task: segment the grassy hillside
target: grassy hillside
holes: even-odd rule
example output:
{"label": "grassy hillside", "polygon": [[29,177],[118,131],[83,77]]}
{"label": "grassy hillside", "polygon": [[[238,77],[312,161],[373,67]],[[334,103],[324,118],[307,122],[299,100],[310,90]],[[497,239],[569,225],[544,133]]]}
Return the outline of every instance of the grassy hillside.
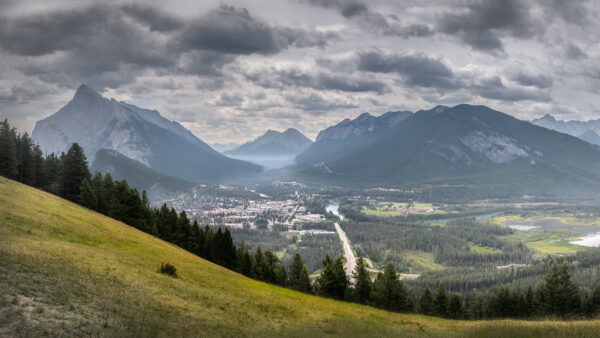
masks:
{"label": "grassy hillside", "polygon": [[[365,307],[302,294],[249,279],[219,267],[174,246],[106,217],[56,197],[0,177],[0,336],[311,336],[511,336],[595,336],[600,328],[600,321],[586,322],[452,321],[413,315],[401,315]],[[178,268],[179,278],[166,277],[156,271],[162,261],[171,262]]]}

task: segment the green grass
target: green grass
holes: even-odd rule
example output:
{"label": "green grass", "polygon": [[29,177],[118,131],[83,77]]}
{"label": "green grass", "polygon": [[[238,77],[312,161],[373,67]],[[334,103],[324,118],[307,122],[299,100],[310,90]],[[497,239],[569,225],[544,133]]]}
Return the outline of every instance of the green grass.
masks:
{"label": "green grass", "polygon": [[485,247],[474,245],[470,245],[471,252],[472,252],[480,254],[491,254],[503,252],[500,250],[495,248]]}
{"label": "green grass", "polygon": [[[550,321],[530,322],[505,320],[468,322],[446,320],[417,315],[395,314],[367,307],[307,295],[249,279],[208,262],[172,245],[116,221],[35,189],[0,178],[0,336],[30,337],[35,336],[150,336],[167,337],[190,336],[254,336],[303,337],[316,336],[375,337],[454,336],[477,337],[531,337],[596,336],[600,326],[600,321]],[[175,279],[157,272],[160,262],[169,262],[175,265],[178,275]]]}
{"label": "green grass", "polygon": [[546,220],[554,220],[566,225],[579,226],[600,226],[600,218],[596,217],[590,217],[586,215],[579,215],[571,213],[557,212],[550,214],[539,212],[541,213],[526,217],[522,217],[519,215],[503,215],[494,217],[491,221],[497,224],[504,224],[508,221],[517,222],[534,222]]}
{"label": "green grass", "polygon": [[421,251],[402,251],[402,258],[408,262],[413,269],[419,272],[430,270],[441,270],[445,267],[435,262],[435,257],[433,254]]}
{"label": "green grass", "polygon": [[506,237],[519,242],[524,242],[528,247],[537,251],[545,256],[547,254],[556,254],[560,255],[576,253],[578,251],[585,250],[588,248],[570,243],[568,242],[579,238],[582,236],[565,230],[560,230],[551,232],[543,231],[517,231],[513,234]]}

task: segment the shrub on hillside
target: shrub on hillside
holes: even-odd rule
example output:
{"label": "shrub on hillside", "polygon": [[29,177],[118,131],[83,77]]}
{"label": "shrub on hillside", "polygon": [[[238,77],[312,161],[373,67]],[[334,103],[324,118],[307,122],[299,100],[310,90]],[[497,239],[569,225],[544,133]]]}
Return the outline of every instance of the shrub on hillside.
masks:
{"label": "shrub on hillside", "polygon": [[176,277],[177,275],[175,266],[169,263],[162,263],[161,261],[161,267],[160,265],[159,272],[160,272],[167,275]]}

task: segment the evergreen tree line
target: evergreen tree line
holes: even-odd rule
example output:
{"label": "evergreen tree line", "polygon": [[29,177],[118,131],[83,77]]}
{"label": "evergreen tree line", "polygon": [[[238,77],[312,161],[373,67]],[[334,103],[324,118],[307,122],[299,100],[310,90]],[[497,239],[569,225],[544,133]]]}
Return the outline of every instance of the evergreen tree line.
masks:
{"label": "evergreen tree line", "polygon": [[33,144],[27,133],[21,135],[4,120],[0,124],[0,175],[10,178],[47,191],[106,215],[179,246],[201,257],[255,279],[326,297],[360,303],[398,312],[419,312],[424,314],[450,318],[495,318],[499,317],[526,318],[552,316],[564,318],[584,315],[592,317],[600,315],[600,286],[588,294],[582,296],[573,281],[568,265],[554,263],[543,281],[535,289],[529,288],[524,293],[518,288],[509,289],[505,287],[489,298],[478,293],[473,299],[463,299],[457,294],[448,295],[443,284],[439,283],[435,296],[427,286],[421,297],[415,302],[391,263],[372,280],[363,260],[359,259],[351,284],[347,277],[340,257],[333,259],[327,254],[322,262],[323,267],[318,278],[312,284],[307,268],[297,253],[287,270],[273,252],[258,247],[253,253],[245,248],[243,241],[239,247],[234,244],[229,229],[200,227],[197,221],[191,222],[184,211],[178,213],[164,204],[159,208],[151,207],[145,191],[140,194],[135,188],[130,188],[125,180],[114,181],[110,174],[90,173],[83,149],[76,143],[58,157],[53,154],[44,157],[39,147]]}

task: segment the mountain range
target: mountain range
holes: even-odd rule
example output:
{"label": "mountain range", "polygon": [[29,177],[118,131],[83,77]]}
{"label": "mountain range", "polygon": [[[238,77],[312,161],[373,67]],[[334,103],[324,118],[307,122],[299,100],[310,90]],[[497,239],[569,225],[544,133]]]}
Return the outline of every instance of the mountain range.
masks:
{"label": "mountain range", "polygon": [[[378,118],[363,114],[353,121],[345,120],[335,126],[322,131],[314,144],[296,158],[295,174],[312,181],[380,185],[396,185],[418,183],[439,183],[472,184],[484,186],[500,186],[539,191],[549,187],[598,188],[600,181],[600,151],[594,146],[575,137],[537,126],[483,106],[459,105],[454,107],[439,106],[429,110],[413,113],[389,113]],[[398,115],[391,123],[383,123],[387,114]]]}
{"label": "mountain range", "polygon": [[236,143],[214,143],[210,144],[210,146],[217,151],[222,153],[226,151],[232,150],[239,147],[242,144]]}
{"label": "mountain range", "polygon": [[307,183],[336,185],[395,186],[418,184],[446,184],[483,186],[506,191],[547,192],[550,188],[555,192],[582,189],[587,191],[600,188],[600,149],[590,143],[598,143],[600,122],[558,121],[549,115],[529,123],[484,106],[460,105],[453,107],[440,106],[416,112],[398,111],[376,116],[365,113],[352,120],[346,119],[321,131],[313,143],[296,129],[291,128],[283,132],[270,130],[257,139],[225,152],[226,156],[214,150],[177,122],[167,120],[154,110],[143,109],[127,103],[107,99],[83,84],[69,103],[53,115],[37,123],[31,138],[47,153],[64,151],[74,142],[81,143],[94,169],[113,172],[120,178],[124,178],[140,189],[151,189],[184,186],[189,182],[221,183],[257,175],[262,170],[261,166],[249,162],[258,163],[269,169],[290,166],[284,170],[267,175],[267,179],[279,174]]}
{"label": "mountain range", "polygon": [[283,132],[279,132],[274,130],[268,130],[266,133],[254,140],[246,143],[234,149],[224,152],[225,154],[233,156],[271,156],[275,157],[284,156],[295,156],[308,148],[313,142],[296,129],[290,128]]}
{"label": "mountain range", "polygon": [[380,116],[375,117],[366,112],[362,114],[354,120],[346,119],[334,126],[329,127],[319,133],[315,142],[305,151],[296,157],[296,161],[300,163],[317,163],[326,159],[330,160],[351,152],[359,146],[363,146],[367,142],[382,134],[387,130],[395,126],[413,114],[407,111],[399,111],[397,112],[388,112]]}
{"label": "mountain range", "polygon": [[550,129],[575,136],[593,144],[600,145],[600,120],[579,121],[575,120],[567,121],[558,120],[550,114],[547,114],[542,117],[531,121],[531,123]]}
{"label": "mountain range", "polygon": [[47,153],[60,153],[66,151],[72,143],[77,142],[84,148],[89,161],[93,162],[97,151],[101,149],[114,150],[129,158],[140,162],[158,172],[193,182],[222,182],[258,173],[262,170],[260,166],[246,162],[229,158],[216,151],[178,123],[162,117],[158,111],[145,109],[123,102],[105,98],[88,86],[82,84],[77,90],[72,100],[54,114],[36,123],[32,136],[33,141],[41,146],[42,150]]}
{"label": "mountain range", "polygon": [[283,132],[279,132],[274,130],[268,130],[266,133],[254,140],[246,143],[234,149],[224,152],[225,155],[235,158],[249,161],[257,163],[267,168],[275,168],[280,167],[294,163],[294,157],[308,148],[313,142],[295,128],[289,128]]}

